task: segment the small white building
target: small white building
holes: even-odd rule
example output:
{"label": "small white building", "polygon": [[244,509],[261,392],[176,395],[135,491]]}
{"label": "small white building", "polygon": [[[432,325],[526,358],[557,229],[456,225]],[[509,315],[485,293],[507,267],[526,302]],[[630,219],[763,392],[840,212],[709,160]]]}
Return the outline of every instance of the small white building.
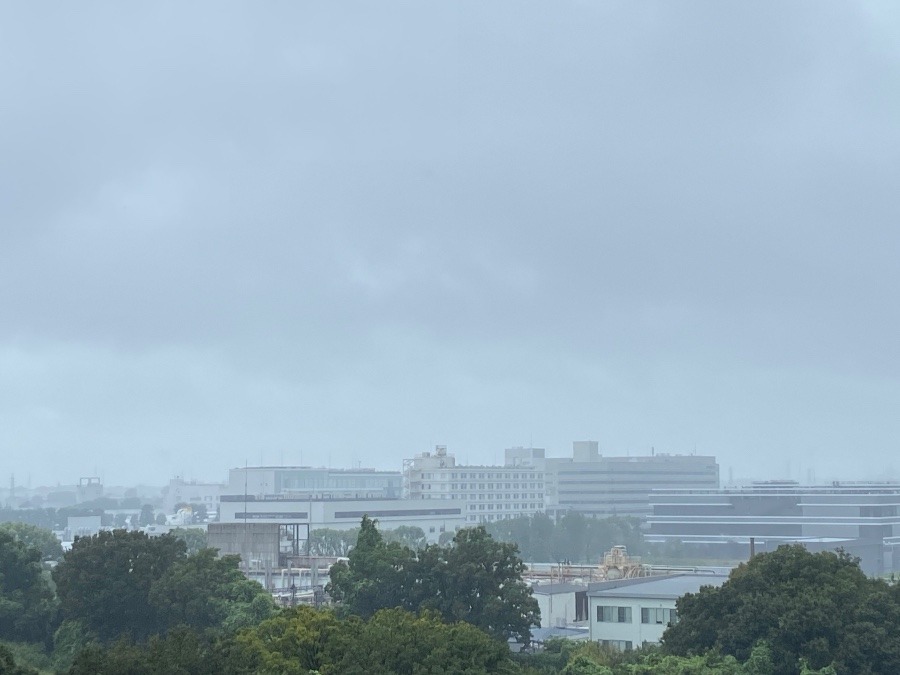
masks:
{"label": "small white building", "polygon": [[559,628],[573,626],[587,626],[589,616],[587,595],[588,585],[581,583],[539,583],[531,586],[534,599],[538,602],[541,618],[541,626],[545,628]]}
{"label": "small white building", "polygon": [[676,600],[688,593],[696,593],[704,586],[720,586],[727,580],[728,576],[715,574],[677,574],[610,581],[593,584],[588,594],[591,640],[621,650],[627,650],[647,644],[658,644],[669,624],[677,622]]}

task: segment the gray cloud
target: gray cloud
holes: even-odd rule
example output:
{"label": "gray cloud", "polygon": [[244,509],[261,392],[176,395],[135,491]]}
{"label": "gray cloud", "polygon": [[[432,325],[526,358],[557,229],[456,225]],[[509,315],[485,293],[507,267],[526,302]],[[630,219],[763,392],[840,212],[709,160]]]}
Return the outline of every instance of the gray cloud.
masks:
{"label": "gray cloud", "polygon": [[101,466],[110,480],[164,479],[174,471],[214,477],[246,459],[389,466],[440,441],[467,458],[491,460],[507,445],[534,443],[562,453],[573,438],[598,438],[606,452],[699,451],[715,453],[738,474],[777,475],[815,464],[820,474],[879,475],[897,438],[898,370],[898,214],[898,12],[890,5],[595,3],[298,4],[294,3],[127,6],[97,2],[51,8],[12,3],[0,9],[0,443],[0,470],[64,481]]}

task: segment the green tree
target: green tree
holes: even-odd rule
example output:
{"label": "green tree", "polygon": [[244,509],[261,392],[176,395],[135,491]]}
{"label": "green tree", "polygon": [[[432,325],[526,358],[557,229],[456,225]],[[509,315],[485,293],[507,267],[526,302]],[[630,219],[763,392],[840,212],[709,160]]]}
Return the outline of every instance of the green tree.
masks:
{"label": "green tree", "polygon": [[0,645],[0,675],[37,675],[37,671],[16,664],[13,654],[4,646]]}
{"label": "green tree", "polygon": [[89,645],[96,643],[96,637],[85,628],[81,622],[70,620],[62,622],[54,634],[53,641],[53,664],[58,673],[66,671],[71,667],[76,656]]}
{"label": "green tree", "polygon": [[26,545],[7,530],[0,530],[0,637],[8,640],[49,641],[56,610],[56,603],[49,585],[41,572],[41,550]]}
{"label": "green tree", "polygon": [[327,528],[323,528],[310,531],[307,549],[311,555],[335,557],[346,557],[356,544],[359,533],[359,528],[354,528],[350,530],[339,530]]}
{"label": "green tree", "polygon": [[[175,561],[160,578],[154,581],[149,592],[149,601],[163,625],[172,628],[178,625],[185,625],[198,629],[217,629],[225,626],[234,630],[270,617],[275,612],[275,606],[270,596],[261,585],[244,577],[239,568],[240,558],[236,556],[224,556],[217,559],[214,549],[204,549],[194,555]],[[252,603],[262,597],[262,602]]]}
{"label": "green tree", "polygon": [[185,542],[167,535],[151,538],[141,532],[116,531],[104,531],[91,537],[78,538],[53,572],[64,618],[82,622],[86,629],[94,632],[103,640],[111,640],[124,635],[140,641],[159,630],[161,622],[155,607],[150,603],[149,596],[153,584],[165,574],[174,563],[185,557]]}
{"label": "green tree", "polygon": [[43,560],[58,560],[62,558],[63,552],[61,543],[54,533],[49,529],[22,522],[0,523],[0,530],[4,530],[13,535],[15,539],[29,547],[38,549]]}
{"label": "green tree", "polygon": [[139,519],[139,526],[146,526],[153,525],[155,522],[154,508],[149,504],[144,504],[141,508]]}
{"label": "green tree", "polygon": [[895,632],[900,618],[899,591],[880,580],[868,579],[859,568],[857,561],[845,555],[826,552],[813,554],[800,546],[781,546],[775,552],[761,554],[737,568],[720,588],[704,587],[696,594],[689,594],[678,601],[679,622],[664,633],[664,647],[670,653],[684,656],[714,650],[744,660],[751,658],[754,647],[763,640],[771,651],[772,673],[797,673],[802,660],[810,669],[822,669],[834,663],[839,672],[900,672],[900,640]]}
{"label": "green tree", "polygon": [[375,521],[364,515],[356,545],[350,552],[348,562],[340,561],[330,568],[330,583],[326,588],[334,600],[342,604],[345,609],[366,619],[380,609],[400,606],[404,604],[407,571],[413,559],[412,551],[395,542],[385,543]]}
{"label": "green tree", "polygon": [[406,607],[415,610],[425,609],[437,611],[447,622],[465,621],[504,641],[511,637],[527,643],[531,636],[531,626],[540,624],[540,611],[530,589],[521,579],[525,567],[514,544],[495,541],[483,527],[461,529],[448,547],[427,546],[409,568]]}
{"label": "green tree", "polygon": [[405,547],[415,550],[423,549],[428,543],[427,538],[424,532],[421,528],[414,526],[400,526],[393,529],[383,531],[382,533],[385,543],[396,542]]}
{"label": "green tree", "polygon": [[220,675],[237,672],[224,659],[224,653],[205,636],[191,629],[182,626],[171,631],[164,636],[152,636],[146,644],[135,644],[126,640],[121,640],[109,646],[91,645],[79,653],[69,671],[69,675]]}
{"label": "green tree", "polygon": [[449,622],[466,621],[503,640],[512,637],[528,642],[532,625],[539,623],[539,609],[529,587],[521,580],[524,567],[515,545],[493,540],[483,527],[459,530],[449,546],[431,545],[416,553],[394,542],[386,543],[373,520],[364,516],[356,546],[350,553],[348,562],[340,562],[331,567],[328,591],[346,611],[367,618],[380,609],[400,607],[413,611],[433,610]]}
{"label": "green tree", "polygon": [[287,611],[251,630],[243,632],[234,639],[227,658],[229,673],[252,673],[290,675],[317,673],[324,675],[383,675],[404,674],[455,675],[518,672],[511,660],[508,647],[467,624],[445,624],[434,614],[415,615],[399,609],[380,610],[368,622],[354,616],[341,620],[333,612],[301,607]]}

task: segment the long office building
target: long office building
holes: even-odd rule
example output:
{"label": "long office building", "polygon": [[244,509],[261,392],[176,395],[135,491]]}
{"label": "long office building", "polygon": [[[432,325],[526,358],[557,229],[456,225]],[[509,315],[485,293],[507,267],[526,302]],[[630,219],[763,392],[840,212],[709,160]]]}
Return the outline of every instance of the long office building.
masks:
{"label": "long office building", "polygon": [[546,501],[548,510],[556,516],[571,510],[595,517],[626,516],[646,517],[650,512],[650,495],[653,490],[681,488],[702,489],[717,489],[719,485],[719,467],[714,456],[696,455],[675,455],[656,453],[645,456],[601,456],[597,441],[575,441],[571,458],[548,458],[545,462]]}
{"label": "long office building", "polygon": [[373,469],[337,469],[321,467],[291,466],[257,466],[234,468],[229,471],[229,482],[222,494],[240,495],[245,494],[258,497],[277,496],[301,496],[311,494],[335,498],[384,498],[391,499],[401,497],[402,477],[400,471],[381,471]]}
{"label": "long office building", "polygon": [[819,486],[802,486],[792,481],[767,481],[736,489],[704,490],[660,490],[651,495],[648,541],[660,543],[675,542],[712,554],[717,551],[724,557],[747,554],[752,537],[757,552],[772,550],[782,543],[799,543],[814,551],[842,549],[861,558],[863,569],[869,574],[881,574],[900,569],[900,484],[841,482]]}

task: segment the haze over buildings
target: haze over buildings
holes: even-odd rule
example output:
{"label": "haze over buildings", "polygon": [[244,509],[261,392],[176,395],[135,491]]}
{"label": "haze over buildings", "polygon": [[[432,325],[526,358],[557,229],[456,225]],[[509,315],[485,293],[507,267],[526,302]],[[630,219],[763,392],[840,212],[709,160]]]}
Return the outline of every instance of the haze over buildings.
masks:
{"label": "haze over buildings", "polygon": [[171,476],[218,482],[224,467],[277,464],[395,469],[416,453],[445,443],[463,464],[503,464],[503,448],[527,445],[562,457],[573,438],[598,438],[603,455],[715,454],[724,476],[831,480],[890,478],[900,432],[900,307],[891,299],[898,285],[900,137],[900,11],[895,4],[704,3],[474,2],[438,3],[135,4],[84,2],[53,6],[9,2],[0,8],[0,476],[47,485],[101,475],[105,484],[166,483]]}

